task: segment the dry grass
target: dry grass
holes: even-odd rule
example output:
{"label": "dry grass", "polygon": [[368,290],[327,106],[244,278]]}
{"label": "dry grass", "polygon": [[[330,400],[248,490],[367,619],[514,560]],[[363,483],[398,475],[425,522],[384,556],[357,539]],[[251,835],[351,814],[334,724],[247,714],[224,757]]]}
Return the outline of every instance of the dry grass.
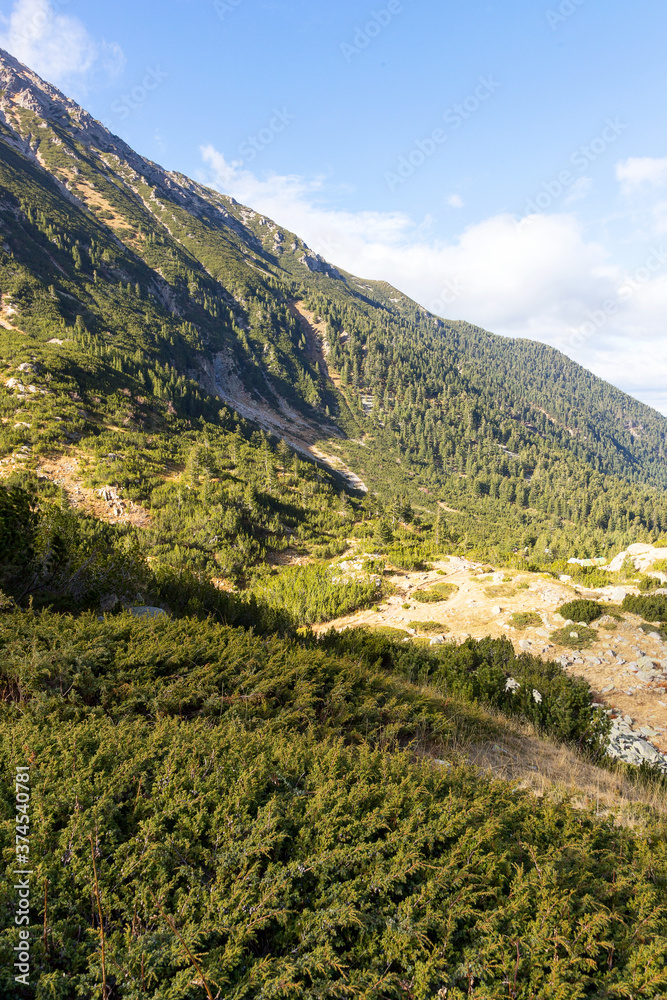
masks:
{"label": "dry grass", "polygon": [[[667,825],[667,789],[660,779],[627,773],[622,766],[600,767],[588,761],[570,747],[539,735],[530,724],[511,719],[491,709],[446,698],[444,710],[453,730],[446,746],[425,741],[414,748],[417,755],[473,765],[495,778],[509,782],[537,797],[568,803],[571,807],[589,812],[601,818],[611,818],[620,826],[655,830],[656,825]],[[422,686],[421,693],[442,700],[442,693],[429,686]]]}
{"label": "dry grass", "polygon": [[512,597],[516,595],[516,589],[512,586],[505,584],[501,584],[499,585],[484,587],[484,592],[487,598],[492,599],[502,597]]}
{"label": "dry grass", "polygon": [[667,790],[658,779],[630,778],[621,770],[609,770],[592,764],[565,745],[538,736],[531,727],[520,725],[501,716],[497,720],[502,731],[497,738],[472,739],[464,750],[468,761],[500,779],[517,782],[519,786],[537,796],[566,800],[574,807],[594,811],[597,816],[613,816],[616,822],[625,826],[643,826],[657,818],[667,822]]}

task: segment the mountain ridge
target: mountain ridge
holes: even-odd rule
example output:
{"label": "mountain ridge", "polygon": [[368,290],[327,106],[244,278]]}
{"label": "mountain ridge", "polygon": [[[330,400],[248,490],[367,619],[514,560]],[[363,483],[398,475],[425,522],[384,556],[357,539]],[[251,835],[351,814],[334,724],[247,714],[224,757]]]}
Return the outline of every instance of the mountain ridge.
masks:
{"label": "mountain ridge", "polygon": [[[16,363],[39,363],[84,400],[86,417],[73,411],[71,429],[92,451],[105,428],[119,425],[118,411],[134,432],[153,425],[163,435],[170,420],[230,421],[229,410],[251,421],[271,437],[334,472],[339,486],[378,495],[378,513],[399,495],[426,506],[423,517],[434,533],[439,509],[452,508],[450,531],[462,537],[478,537],[484,523],[499,559],[526,548],[547,565],[549,553],[573,548],[577,526],[585,527],[595,555],[667,532],[667,419],[540,342],[503,338],[464,322],[439,319],[385,282],[357,278],[314,254],[300,237],[233,199],[141,157],[76,104],[6,54],[0,56],[0,220],[4,241],[0,270],[0,323],[23,330],[24,344],[8,330],[3,362],[15,379]],[[38,425],[3,426],[11,463],[21,447],[41,449]],[[40,440],[64,440],[44,402]],[[119,475],[114,486],[137,490],[134,502],[150,501],[137,476]],[[85,369],[94,370],[100,392],[95,393]],[[10,409],[15,390],[10,388],[4,405]]]}
{"label": "mountain ridge", "polygon": [[[294,234],[227,197],[149,163],[11,57],[0,54],[0,346],[0,790],[5,812],[0,841],[7,868],[0,925],[0,995],[79,998],[362,998],[366,1000],[652,996],[667,986],[667,805],[661,776],[610,759],[665,762],[638,732],[659,735],[652,708],[667,687],[667,667],[647,658],[667,650],[667,597],[659,592],[667,567],[666,420],[542,344],[506,341],[469,324],[438,319],[384,282],[362,281],[318,257]],[[33,899],[18,940],[15,862],[29,852]],[[611,704],[638,717],[612,721],[598,701],[615,684],[633,687]],[[634,564],[632,543],[661,541],[648,558]],[[584,649],[600,654],[579,673]],[[598,563],[615,555],[614,573]]]}

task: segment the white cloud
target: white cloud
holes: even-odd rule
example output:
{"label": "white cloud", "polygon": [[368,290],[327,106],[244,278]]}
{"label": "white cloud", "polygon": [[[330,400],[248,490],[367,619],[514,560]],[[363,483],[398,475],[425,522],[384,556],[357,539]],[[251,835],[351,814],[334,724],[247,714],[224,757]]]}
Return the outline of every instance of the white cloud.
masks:
{"label": "white cloud", "polygon": [[620,162],[616,165],[616,178],[621,184],[623,193],[629,195],[633,194],[646,187],[661,187],[667,183],[667,157],[662,158],[644,157],[632,157]]}
{"label": "white cloud", "polygon": [[667,158],[633,157],[616,164],[616,177],[620,184],[620,193],[625,200],[625,206],[635,227],[635,237],[646,239],[664,236],[667,232],[667,200],[664,189],[667,185]]}
{"label": "white cloud", "polygon": [[462,208],[464,204],[463,200],[460,195],[456,194],[451,194],[446,200],[446,204],[451,207],[456,208]]}
{"label": "white cloud", "polygon": [[325,177],[308,180],[299,175],[282,175],[270,174],[264,181],[248,170],[243,169],[240,161],[227,162],[222,154],[210,146],[202,148],[203,159],[210,169],[209,181],[222,191],[289,228],[300,236],[314,249],[346,266],[343,258],[351,253],[352,259],[367,245],[382,245],[395,243],[413,226],[409,217],[402,213],[358,212],[335,211],[317,204],[325,190]]}
{"label": "white cloud", "polygon": [[114,76],[122,69],[125,61],[122,51],[116,43],[95,42],[78,18],[60,13],[57,0],[53,3],[48,0],[16,0],[10,16],[2,19],[4,28],[0,34],[0,47],[5,49],[48,81],[59,83],[74,81],[80,82],[94,71],[101,70],[107,75]]}
{"label": "white cloud", "polygon": [[667,383],[667,355],[655,346],[664,340],[667,311],[667,249],[657,243],[657,255],[629,274],[610,259],[605,247],[587,237],[574,213],[539,214],[519,221],[509,214],[495,215],[467,227],[452,242],[432,237],[429,224],[418,224],[403,212],[350,212],[331,209],[324,203],[325,178],[308,180],[298,175],[258,177],[237,163],[229,163],[211,145],[202,150],[209,183],[293,231],[333,263],[361,277],[386,280],[435,313],[451,319],[463,319],[500,334],[548,342],[608,380],[662,408],[666,398],[655,387]]}

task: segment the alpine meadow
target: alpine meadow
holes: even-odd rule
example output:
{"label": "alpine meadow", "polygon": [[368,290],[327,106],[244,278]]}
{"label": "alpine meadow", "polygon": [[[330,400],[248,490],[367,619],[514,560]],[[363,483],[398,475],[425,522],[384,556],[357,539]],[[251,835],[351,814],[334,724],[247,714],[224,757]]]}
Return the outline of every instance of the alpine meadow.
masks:
{"label": "alpine meadow", "polygon": [[[144,158],[71,99],[0,49],[0,831],[5,876],[0,884],[0,996],[18,1000],[464,1000],[660,1000],[667,990],[667,418],[543,343],[436,316],[388,283],[356,277],[250,206]],[[395,3],[387,32],[406,16]]]}

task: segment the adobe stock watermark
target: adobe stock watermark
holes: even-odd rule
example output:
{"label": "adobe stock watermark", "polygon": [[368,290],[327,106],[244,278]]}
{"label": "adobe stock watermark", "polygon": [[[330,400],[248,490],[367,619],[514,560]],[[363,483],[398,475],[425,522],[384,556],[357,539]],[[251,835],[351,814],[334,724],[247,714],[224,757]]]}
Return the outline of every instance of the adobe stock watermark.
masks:
{"label": "adobe stock watermark", "polygon": [[[416,140],[412,149],[406,154],[399,156],[395,171],[385,171],[384,178],[389,190],[393,192],[399,186],[405,183],[448,140],[449,134],[446,128],[436,127],[425,138]],[[478,77],[477,87],[459,103],[452,105],[442,116],[445,124],[452,131],[458,130],[502,86],[492,75]]]}
{"label": "adobe stock watermark", "polygon": [[616,297],[605,300],[598,309],[589,310],[585,313],[586,321],[576,328],[571,328],[568,344],[569,348],[579,348],[592,336],[606,325],[609,319],[618,313],[621,304],[629,300],[644,285],[651,280],[653,275],[667,264],[667,250],[661,246],[660,249],[652,248],[644,264],[635,269],[631,275],[627,276],[617,292]]}
{"label": "adobe stock watermark", "polygon": [[60,12],[62,8],[70,3],[70,0],[52,0],[44,6],[38,6],[31,15],[28,20],[21,20],[18,30],[12,25],[12,34],[16,33],[21,38],[27,41],[35,42],[41,38],[50,20]]}
{"label": "adobe stock watermark", "polygon": [[326,259],[330,262],[333,256],[335,256],[340,247],[339,239],[337,235],[333,233],[328,233],[323,235],[318,235],[313,243],[312,248],[315,252]]}
{"label": "adobe stock watermark", "polygon": [[144,104],[150,93],[155,91],[170,75],[158,66],[154,67],[147,67],[140,84],[134,86],[130,92],[123,95],[112,103],[111,108],[113,112],[123,120],[127,119],[131,113],[139,108]]}
{"label": "adobe stock watermark", "polygon": [[464,293],[463,285],[458,277],[448,278],[444,284],[438,296],[431,301],[428,306],[429,312],[436,314],[441,314],[446,311],[446,307],[455,303],[460,296]]}
{"label": "adobe stock watermark", "polygon": [[216,13],[220,20],[224,20],[226,16],[234,11],[241,6],[244,0],[214,0],[213,6]]}
{"label": "adobe stock watermark", "polygon": [[14,957],[13,967],[15,982],[29,986],[30,966],[30,936],[28,928],[30,923],[30,877],[33,873],[30,867],[30,765],[16,766],[15,779],[15,843],[16,863],[12,873],[16,879],[13,886],[17,899],[14,923],[18,928],[18,943],[13,947]]}
{"label": "adobe stock watermark", "polygon": [[546,19],[552,30],[556,30],[559,26],[570,18],[587,0],[563,0],[556,9],[550,9],[544,12]]}
{"label": "adobe stock watermark", "polygon": [[266,126],[258,131],[255,135],[248,136],[238,147],[238,152],[244,158],[236,164],[240,167],[253,161],[261,151],[274,142],[275,138],[287,128],[290,124],[296,120],[297,116],[288,112],[286,108],[274,108],[272,117]]}
{"label": "adobe stock watermark", "polygon": [[[523,216],[518,223],[519,228],[523,226],[534,217],[546,211],[557,201],[571,190],[578,179],[582,177],[588,167],[603,155],[629,127],[618,118],[606,119],[600,134],[573,151],[569,158],[569,167],[560,171],[555,177],[543,183],[539,192],[526,203]],[[575,167],[579,173],[572,172]]]}
{"label": "adobe stock watermark", "polygon": [[391,23],[397,15],[403,13],[404,9],[401,0],[389,0],[385,8],[369,11],[368,19],[363,26],[357,26],[351,43],[342,41],[340,49],[347,63],[351,63],[354,57],[361,54]]}

